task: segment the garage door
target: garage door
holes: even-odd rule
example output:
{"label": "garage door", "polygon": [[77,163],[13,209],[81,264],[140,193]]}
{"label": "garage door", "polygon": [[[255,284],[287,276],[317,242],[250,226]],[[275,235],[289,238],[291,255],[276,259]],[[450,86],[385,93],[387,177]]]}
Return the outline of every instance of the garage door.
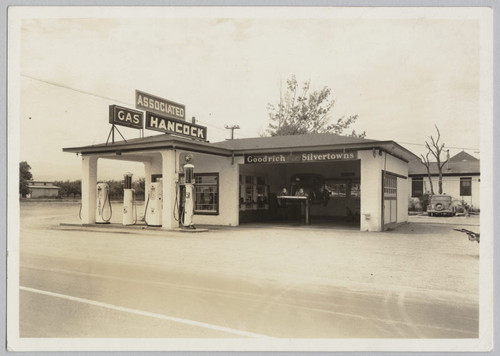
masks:
{"label": "garage door", "polygon": [[394,224],[397,222],[397,177],[391,174],[385,173],[383,180],[383,217],[384,227],[387,227],[387,225]]}

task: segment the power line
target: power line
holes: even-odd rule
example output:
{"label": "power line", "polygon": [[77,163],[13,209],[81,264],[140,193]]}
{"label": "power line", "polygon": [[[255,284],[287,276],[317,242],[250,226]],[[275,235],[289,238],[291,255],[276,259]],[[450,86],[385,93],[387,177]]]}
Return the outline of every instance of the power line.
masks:
{"label": "power line", "polygon": [[[475,151],[479,151],[479,149],[477,148],[473,148],[459,147],[445,146],[445,148],[458,149],[468,150]],[[426,147],[426,145],[424,144],[413,143],[397,141],[397,143],[411,145],[421,146]]]}
{"label": "power line", "polygon": [[103,99],[116,102],[127,105],[132,105],[129,103],[125,102],[112,98],[107,97],[82,90],[71,87],[58,83],[38,78],[23,74],[21,74],[21,76],[38,81],[55,86],[70,90],[84,94]]}
{"label": "power line", "polygon": [[[112,98],[96,94],[90,92],[75,88],[62,84],[46,80],[28,75],[24,74],[21,74],[22,77],[24,77],[41,82],[55,86],[91,96],[109,101],[116,102],[126,105],[131,106],[135,106],[133,104]],[[226,131],[226,128],[218,127],[201,120],[197,121],[209,127],[222,131]],[[474,151],[479,151],[479,148],[472,148],[458,147],[446,146],[446,148],[457,149],[469,150]],[[397,141],[399,142],[397,143],[411,145],[427,147],[425,144],[413,143]],[[240,134],[238,135],[245,138],[249,138],[250,137]]]}
{"label": "power line", "polygon": [[225,129],[231,130],[231,138],[229,139],[233,140],[234,138],[234,130],[236,129],[240,129],[239,125],[234,125],[228,126],[230,125],[225,125]]}
{"label": "power line", "polygon": [[[62,84],[55,82],[50,81],[24,74],[21,74],[22,77],[24,77],[41,82],[51,85],[59,87],[65,89],[71,90],[79,93],[88,95],[105,100],[119,103],[130,106],[135,106],[133,104],[112,98],[96,94],[90,92],[75,88]],[[209,127],[225,132],[225,129],[221,127],[218,127],[200,120],[197,121]],[[249,136],[239,135],[245,137]]]}

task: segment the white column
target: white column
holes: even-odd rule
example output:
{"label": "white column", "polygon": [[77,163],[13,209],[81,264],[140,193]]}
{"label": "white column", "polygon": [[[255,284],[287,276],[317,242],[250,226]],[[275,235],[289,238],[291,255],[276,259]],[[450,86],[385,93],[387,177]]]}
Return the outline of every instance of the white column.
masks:
{"label": "white column", "polygon": [[230,226],[239,226],[239,198],[240,200],[239,191],[239,165],[237,160],[235,160],[234,164],[228,167],[227,169],[230,173],[230,178],[227,183],[224,179],[219,182],[219,198],[221,195],[221,191],[224,191],[224,194],[228,194],[231,199],[231,204],[230,217],[228,222]]}
{"label": "white column", "polygon": [[96,195],[97,173],[97,164],[98,156],[82,156],[82,173],[81,190],[82,198],[81,202],[82,206],[81,211],[81,220],[82,224],[91,224],[95,223],[96,205]]}
{"label": "white column", "polygon": [[[163,202],[162,229],[171,229],[179,226],[177,221],[175,220],[174,215],[176,192],[176,182],[177,178],[175,172],[175,153],[173,150],[161,151],[162,157],[162,170],[163,192]],[[176,216],[179,215],[175,211]]]}
{"label": "white column", "polygon": [[358,156],[361,160],[361,190],[360,229],[362,231],[382,231],[382,180],[383,156],[378,155],[378,150],[375,151],[375,157],[371,150],[364,151],[358,151]]}

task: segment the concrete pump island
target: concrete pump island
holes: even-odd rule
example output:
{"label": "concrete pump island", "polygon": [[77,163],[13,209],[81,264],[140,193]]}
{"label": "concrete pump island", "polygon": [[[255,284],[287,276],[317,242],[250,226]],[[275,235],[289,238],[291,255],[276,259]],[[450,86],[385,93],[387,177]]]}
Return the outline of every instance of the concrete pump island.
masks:
{"label": "concrete pump island", "polygon": [[[80,154],[82,161],[82,187],[81,220],[82,225],[108,222],[103,217],[107,196],[105,183],[98,183],[98,162],[103,159],[143,162],[146,188],[144,220],[146,224],[164,229],[174,229],[199,225],[236,226],[247,222],[271,224],[275,222],[286,223],[325,224],[332,227],[348,224],[359,227],[360,231],[383,231],[408,221],[408,162],[415,159],[415,155],[395,142],[341,136],[333,134],[316,134],[235,139],[212,143],[207,140],[207,128],[185,120],[185,107],[180,104],[136,90],[136,109],[110,105],[109,122],[112,126],[106,143],[79,147],[64,148],[63,151]],[[114,137],[117,126],[158,131],[165,134],[153,136],[115,141]],[[131,176],[124,175],[124,225],[134,225],[137,219],[130,217],[135,201],[131,187]]]}

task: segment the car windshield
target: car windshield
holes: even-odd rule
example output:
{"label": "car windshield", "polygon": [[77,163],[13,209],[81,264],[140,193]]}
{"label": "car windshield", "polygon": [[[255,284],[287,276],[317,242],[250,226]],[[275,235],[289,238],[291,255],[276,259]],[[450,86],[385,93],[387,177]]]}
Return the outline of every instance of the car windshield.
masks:
{"label": "car windshield", "polygon": [[451,199],[451,197],[449,196],[433,196],[431,199],[434,201],[450,201]]}

